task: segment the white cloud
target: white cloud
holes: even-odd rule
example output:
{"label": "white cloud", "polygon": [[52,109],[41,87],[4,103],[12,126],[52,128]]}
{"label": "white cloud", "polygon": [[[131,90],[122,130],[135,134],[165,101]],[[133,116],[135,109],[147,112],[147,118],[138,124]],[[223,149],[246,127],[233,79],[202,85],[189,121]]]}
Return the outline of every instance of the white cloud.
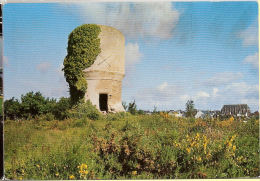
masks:
{"label": "white cloud", "polygon": [[137,91],[139,92],[134,97],[135,99],[137,104],[141,106],[145,109],[152,109],[153,106],[157,106],[157,108],[161,110],[172,109],[183,109],[187,100],[189,97],[185,92],[185,91],[181,85],[177,85],[177,84],[174,85],[169,83],[165,81],[158,85],[152,88],[153,87],[145,88]]}
{"label": "white cloud", "polygon": [[135,74],[135,68],[136,64],[140,62],[140,61],[143,56],[144,55],[140,52],[138,43],[128,43],[125,48],[125,63],[126,75],[123,82],[124,86],[129,87],[131,86],[133,77]]}
{"label": "white cloud", "polygon": [[230,95],[232,97],[234,97],[239,96],[240,98],[253,97],[258,97],[258,85],[249,85],[245,82],[240,82],[238,83],[232,83],[229,85],[224,89],[224,93]]}
{"label": "white cloud", "polygon": [[168,88],[168,83],[167,82],[163,82],[162,84],[158,86],[158,90],[161,91],[167,90],[165,89]]}
{"label": "white cloud", "polygon": [[60,80],[63,80],[61,81],[65,80],[64,73],[62,70],[64,66],[63,64],[60,64],[58,68],[56,70]]}
{"label": "white cloud", "polygon": [[215,97],[216,97],[218,92],[219,92],[219,89],[217,88],[213,88],[212,92],[212,96]]}
{"label": "white cloud", "polygon": [[[254,110],[258,109],[259,105],[259,98],[258,94],[259,90],[258,85],[251,85],[245,82],[233,82],[221,87],[221,88],[214,87],[212,90],[211,94],[205,92],[205,93],[200,92],[201,98],[201,99],[195,99],[195,105],[200,107],[198,108],[203,109],[218,109],[220,110],[223,105],[228,104],[248,104],[251,109]],[[203,95],[205,99],[203,99]]]}
{"label": "white cloud", "polygon": [[244,63],[252,64],[255,68],[259,68],[259,54],[256,52],[255,54],[247,56],[244,60]]}
{"label": "white cloud", "polygon": [[200,99],[203,98],[201,99],[205,98],[209,98],[210,96],[207,92],[203,91],[200,91],[196,94],[195,99],[196,100]]}
{"label": "white cloud", "polygon": [[186,101],[188,101],[190,98],[190,96],[186,94],[185,95],[181,95],[180,98],[183,102]]}
{"label": "white cloud", "polygon": [[43,62],[39,64],[36,66],[36,69],[42,73],[45,73],[50,69],[51,65],[49,62]]}
{"label": "white cloud", "polygon": [[125,48],[125,55],[126,69],[129,66],[133,65],[139,62],[142,56],[143,56],[141,52],[139,50],[139,45],[136,43],[128,43]]}
{"label": "white cloud", "polygon": [[112,26],[118,29],[126,36],[131,38],[144,37],[148,37],[166,39],[170,38],[172,36],[172,32],[178,22],[180,13],[173,7],[171,2],[151,2],[147,3],[141,2],[136,3],[84,3],[76,4],[80,9],[80,11],[82,18],[94,21],[101,24]]}
{"label": "white cloud", "polygon": [[258,45],[258,26],[256,21],[255,23],[254,23],[249,27],[243,31],[240,32],[238,36],[243,40],[243,45],[246,46]]}
{"label": "white cloud", "polygon": [[239,72],[221,72],[223,73],[218,73],[214,76],[208,79],[204,82],[203,81],[203,85],[208,86],[215,86],[213,87],[217,86],[226,85],[231,82],[233,82],[239,80],[243,78],[243,74]]}
{"label": "white cloud", "polygon": [[153,88],[149,87],[139,90],[137,94],[134,97],[139,108],[148,109],[152,109],[154,105],[160,110],[181,109],[185,110],[185,104],[189,99],[194,100],[195,106],[196,109],[209,110],[220,110],[223,105],[228,104],[248,104],[251,110],[254,111],[259,108],[259,90],[258,85],[253,85],[246,82],[231,82],[223,86],[215,87],[208,89],[208,87],[201,87],[202,90],[192,92],[188,89],[180,85],[174,84],[165,81],[158,85]]}

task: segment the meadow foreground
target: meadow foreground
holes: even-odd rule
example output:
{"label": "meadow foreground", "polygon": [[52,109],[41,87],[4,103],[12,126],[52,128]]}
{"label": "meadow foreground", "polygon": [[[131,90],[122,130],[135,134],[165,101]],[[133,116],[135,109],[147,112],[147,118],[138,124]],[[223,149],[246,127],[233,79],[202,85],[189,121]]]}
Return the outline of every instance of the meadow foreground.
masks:
{"label": "meadow foreground", "polygon": [[46,117],[42,116],[29,120],[16,121],[12,120],[6,120],[4,129],[5,137],[5,176],[9,179],[128,179],[161,178],[222,178],[255,177],[259,175],[259,120],[255,117],[245,122],[237,120],[232,117],[222,121],[215,119],[200,119],[178,118],[172,117],[165,114],[139,115],[132,115],[128,113],[118,113],[104,116],[95,121],[88,118],[68,119],[61,121],[54,120],[46,121]]}

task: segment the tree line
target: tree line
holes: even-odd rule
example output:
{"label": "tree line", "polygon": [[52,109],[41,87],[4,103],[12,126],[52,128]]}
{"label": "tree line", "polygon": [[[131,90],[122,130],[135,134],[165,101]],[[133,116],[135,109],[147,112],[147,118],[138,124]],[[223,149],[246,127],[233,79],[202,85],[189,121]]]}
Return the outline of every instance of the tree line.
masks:
{"label": "tree line", "polygon": [[72,107],[71,103],[70,98],[67,98],[63,97],[58,100],[57,100],[53,98],[46,98],[39,92],[29,92],[24,95],[22,95],[20,100],[17,99],[13,97],[10,99],[4,101],[4,118],[7,119],[13,119],[11,120],[20,119],[27,119],[36,117],[36,116],[45,114],[49,113],[53,115],[56,119],[65,119],[67,115],[68,110]]}

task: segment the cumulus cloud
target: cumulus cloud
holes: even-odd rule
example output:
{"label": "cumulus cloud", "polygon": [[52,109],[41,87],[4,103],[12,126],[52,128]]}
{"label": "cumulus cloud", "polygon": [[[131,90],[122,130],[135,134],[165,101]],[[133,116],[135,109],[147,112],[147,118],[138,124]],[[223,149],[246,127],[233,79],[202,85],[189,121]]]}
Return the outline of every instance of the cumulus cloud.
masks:
{"label": "cumulus cloud", "polygon": [[249,85],[245,82],[239,82],[237,83],[232,83],[225,88],[223,92],[226,94],[230,95],[230,97],[235,97],[239,95],[240,98],[246,98],[250,97],[252,98],[256,98],[258,97],[259,87],[258,85]]}
{"label": "cumulus cloud", "polygon": [[185,92],[185,91],[181,85],[173,84],[171,84],[165,81],[158,85],[154,87],[144,88],[138,91],[137,95],[135,97],[137,104],[143,105],[142,106],[147,109],[151,109],[153,105],[154,106],[158,107],[158,109],[177,109],[184,108],[185,104],[189,97]]}
{"label": "cumulus cloud", "polygon": [[196,100],[203,98],[209,98],[210,97],[209,93],[208,93],[204,91],[200,91],[196,94],[195,99]]}
{"label": "cumulus cloud", "polygon": [[135,68],[136,64],[140,62],[142,57],[143,57],[143,54],[140,52],[138,43],[128,43],[125,48],[125,63],[126,75],[124,79],[124,86],[130,87],[129,86],[131,85],[132,81],[133,75],[135,75]]}
{"label": "cumulus cloud", "polygon": [[136,43],[128,43],[125,48],[125,55],[126,69],[129,66],[131,66],[139,62],[142,56],[143,56],[142,54],[139,50],[139,45]]}
{"label": "cumulus cloud", "polygon": [[194,100],[195,104],[195,108],[205,110],[220,110],[223,105],[228,104],[248,104],[252,111],[258,110],[259,106],[259,96],[258,94],[259,90],[258,85],[250,84],[240,81],[226,84],[225,86],[215,87],[209,89],[206,87],[201,87],[202,90],[191,92],[186,88],[180,85],[175,84],[165,81],[160,84],[154,87],[149,87],[139,90],[137,94],[134,98],[139,106],[145,109],[152,109],[153,106],[155,106],[160,110],[181,109],[185,110],[185,104],[189,99]]}
{"label": "cumulus cloud", "polygon": [[45,73],[50,69],[51,65],[49,62],[43,62],[39,64],[36,66],[36,69],[42,73]]}
{"label": "cumulus cloud", "polygon": [[112,26],[118,29],[126,36],[130,38],[144,37],[148,37],[166,39],[170,38],[173,34],[172,32],[178,22],[180,14],[173,6],[171,2],[151,2],[147,3],[143,2],[135,3],[95,3],[85,3],[75,4],[79,7],[82,18],[89,18],[97,23]]}
{"label": "cumulus cloud", "polygon": [[244,60],[244,63],[247,63],[252,65],[253,67],[258,68],[259,68],[259,54],[256,52],[255,54],[247,56]]}
{"label": "cumulus cloud", "polygon": [[212,77],[203,82],[203,85],[208,86],[215,86],[213,87],[217,86],[226,85],[231,82],[233,82],[239,80],[243,78],[243,74],[239,72],[221,72],[223,73],[218,73]]}
{"label": "cumulus cloud", "polygon": [[217,88],[213,88],[212,92],[212,96],[215,97],[216,97],[218,92],[219,92],[219,89]]}
{"label": "cumulus cloud", "polygon": [[195,95],[195,105],[198,105],[200,108],[205,109],[221,109],[221,107],[225,104],[248,104],[251,109],[254,110],[258,109],[259,105],[259,98],[258,94],[259,90],[258,85],[251,85],[245,82],[234,82],[226,85],[220,88],[218,88],[214,87],[210,93],[199,91],[197,94],[197,98]]}
{"label": "cumulus cloud", "polygon": [[251,26],[244,30],[240,32],[238,36],[243,40],[243,45],[246,46],[258,45],[258,27],[257,22],[256,22],[251,25]]}
{"label": "cumulus cloud", "polygon": [[167,89],[169,86],[167,82],[163,82],[162,84],[157,87],[159,91],[163,91]]}

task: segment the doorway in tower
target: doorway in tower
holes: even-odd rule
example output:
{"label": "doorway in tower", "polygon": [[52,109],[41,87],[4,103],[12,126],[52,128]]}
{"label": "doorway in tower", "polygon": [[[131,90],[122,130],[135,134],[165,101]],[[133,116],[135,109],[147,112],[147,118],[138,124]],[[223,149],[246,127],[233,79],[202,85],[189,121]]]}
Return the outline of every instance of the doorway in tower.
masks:
{"label": "doorway in tower", "polygon": [[99,94],[99,107],[100,111],[104,111],[108,112],[108,94]]}

